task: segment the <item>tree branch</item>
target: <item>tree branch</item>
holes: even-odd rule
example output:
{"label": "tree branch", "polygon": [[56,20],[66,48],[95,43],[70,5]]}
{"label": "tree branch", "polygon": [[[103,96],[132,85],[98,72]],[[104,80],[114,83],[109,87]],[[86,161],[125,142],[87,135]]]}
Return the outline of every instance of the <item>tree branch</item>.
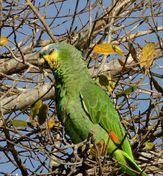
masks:
{"label": "tree branch", "polygon": [[44,84],[46,85],[41,85],[31,90],[27,90],[23,92],[18,95],[14,95],[3,99],[0,101],[0,113],[3,114],[3,115],[13,111],[14,110],[20,110],[26,108],[34,103],[39,99],[46,100],[52,98],[54,96],[54,92],[55,92],[52,84]]}
{"label": "tree branch", "polygon": [[54,35],[49,26],[44,19],[39,13],[37,9],[36,10],[35,5],[34,7],[30,0],[26,0],[27,4],[28,6],[29,4],[29,6],[40,21],[43,25],[46,30],[46,31],[49,35],[51,38],[53,42],[57,42],[57,40],[54,36]]}
{"label": "tree branch", "polygon": [[[33,64],[38,65],[39,65],[38,59],[39,57],[39,53],[34,53],[36,54],[29,54],[25,55],[24,60],[20,57],[20,58],[17,59],[19,60],[12,59],[4,61],[0,63],[0,78],[1,78],[5,77],[5,73],[7,75],[15,74],[13,73],[18,73],[23,70],[29,67],[29,65]],[[19,61],[21,61],[22,59],[22,62]]]}
{"label": "tree branch", "polygon": [[10,134],[8,130],[6,128],[6,124],[4,124],[4,128],[3,129],[5,136],[7,140],[6,139],[7,143],[7,147],[10,152],[11,152],[13,157],[15,161],[23,176],[27,176],[28,174],[27,169],[23,164],[20,158],[19,154],[15,148],[14,144],[12,143],[14,142],[9,142],[13,140],[10,138]]}

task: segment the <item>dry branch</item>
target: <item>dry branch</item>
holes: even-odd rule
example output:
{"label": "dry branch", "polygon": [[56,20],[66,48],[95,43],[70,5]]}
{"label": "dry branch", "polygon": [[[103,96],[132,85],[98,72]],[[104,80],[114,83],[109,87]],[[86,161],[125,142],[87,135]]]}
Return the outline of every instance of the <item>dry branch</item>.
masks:
{"label": "dry branch", "polygon": [[11,113],[13,111],[26,109],[31,105],[37,101],[39,99],[46,100],[54,97],[54,89],[52,85],[53,84],[43,84],[45,85],[40,85],[34,88],[35,89],[26,90],[21,93],[17,94],[19,95],[14,95],[9,97],[3,98],[4,99],[0,101],[0,111],[3,115],[10,112]]}

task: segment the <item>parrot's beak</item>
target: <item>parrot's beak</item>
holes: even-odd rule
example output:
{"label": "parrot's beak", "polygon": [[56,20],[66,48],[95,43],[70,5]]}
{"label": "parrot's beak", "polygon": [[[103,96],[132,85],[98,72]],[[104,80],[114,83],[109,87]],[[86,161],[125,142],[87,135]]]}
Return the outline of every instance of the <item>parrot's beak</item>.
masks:
{"label": "parrot's beak", "polygon": [[47,52],[47,54],[43,54],[41,57],[42,62],[47,62],[50,67],[50,68],[54,69],[58,67],[58,55],[59,57],[58,51],[53,51],[48,54]]}

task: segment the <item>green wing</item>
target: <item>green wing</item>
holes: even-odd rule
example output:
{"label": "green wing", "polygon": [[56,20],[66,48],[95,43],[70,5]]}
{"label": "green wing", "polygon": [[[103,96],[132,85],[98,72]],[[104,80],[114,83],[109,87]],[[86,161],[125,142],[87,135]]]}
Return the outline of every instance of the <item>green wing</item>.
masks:
{"label": "green wing", "polygon": [[83,105],[84,108],[92,122],[94,123],[101,124],[99,125],[107,131],[107,132],[110,131],[114,132],[116,136],[117,136],[121,143],[121,147],[123,151],[127,153],[129,156],[129,157],[133,159],[133,156],[131,148],[128,140],[126,136],[126,133],[122,125],[121,124],[119,116],[114,106],[110,100],[108,96],[105,91],[102,90],[99,86],[94,83],[89,83],[81,89],[81,97]]}

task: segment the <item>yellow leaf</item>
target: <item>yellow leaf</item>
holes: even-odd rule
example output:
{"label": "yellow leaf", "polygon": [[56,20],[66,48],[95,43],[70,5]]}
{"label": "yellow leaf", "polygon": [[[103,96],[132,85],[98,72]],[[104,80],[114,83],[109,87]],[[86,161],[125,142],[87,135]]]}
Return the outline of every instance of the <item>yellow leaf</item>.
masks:
{"label": "yellow leaf", "polygon": [[114,84],[116,83],[111,80],[109,80],[109,85],[107,87],[108,92],[111,93],[112,93],[114,89],[116,84]]}
{"label": "yellow leaf", "polygon": [[149,43],[145,45],[142,50],[140,54],[140,59],[139,57],[140,62],[140,66],[143,67],[144,67],[148,70],[152,65],[155,53],[156,53],[155,48],[155,44],[153,43]]}
{"label": "yellow leaf", "polygon": [[110,54],[115,54],[124,55],[123,51],[119,46],[110,44],[111,43],[101,43],[103,44],[99,44],[94,47],[93,51],[99,54],[109,55]]}
{"label": "yellow leaf", "polygon": [[155,148],[155,144],[153,142],[147,141],[145,144],[145,149],[150,151],[151,150]]}
{"label": "yellow leaf", "polygon": [[116,53],[123,56],[124,54],[123,50],[118,46],[117,45],[113,45],[113,47]]}
{"label": "yellow leaf", "polygon": [[40,109],[43,103],[42,100],[38,100],[34,105],[32,109],[31,110],[30,114],[29,119],[32,120],[34,119],[36,115],[38,115]]}
{"label": "yellow leaf", "polygon": [[8,39],[6,37],[2,36],[0,36],[0,46],[3,46],[8,45]]}
{"label": "yellow leaf", "polygon": [[34,108],[38,110],[39,110],[43,103],[43,101],[41,100],[39,100],[35,103]]}
{"label": "yellow leaf", "polygon": [[26,128],[28,125],[26,121],[22,120],[12,120],[12,125],[15,127],[21,127]]}
{"label": "yellow leaf", "polygon": [[48,129],[52,129],[55,125],[55,121],[52,117],[47,123],[47,127]]}

